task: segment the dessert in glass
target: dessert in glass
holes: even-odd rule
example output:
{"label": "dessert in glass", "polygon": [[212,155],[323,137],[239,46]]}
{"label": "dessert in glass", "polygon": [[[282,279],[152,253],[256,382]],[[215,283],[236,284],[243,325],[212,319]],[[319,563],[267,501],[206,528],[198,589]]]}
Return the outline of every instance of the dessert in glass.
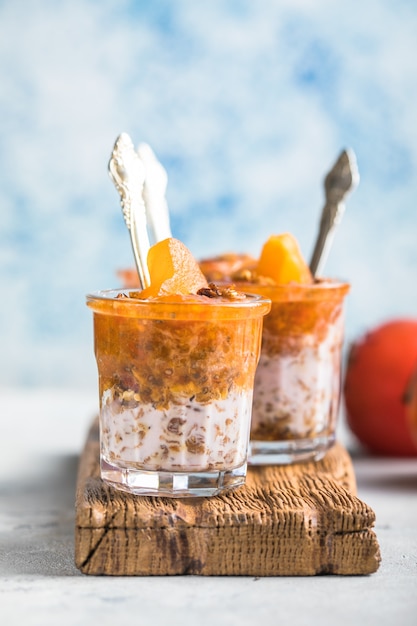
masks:
{"label": "dessert in glass", "polygon": [[[236,272],[226,273],[217,280],[233,280],[238,288],[267,297],[272,301],[271,312],[264,318],[261,354],[255,378],[249,463],[254,464],[286,464],[300,461],[319,460],[334,443],[341,390],[341,368],[344,327],[344,299],[349,290],[348,283],[327,279],[314,279],[302,256],[298,244],[292,235],[286,233],[270,237],[265,244],[257,264],[244,265]],[[219,271],[214,258],[201,263],[209,280],[213,271]],[[222,256],[222,266],[224,270],[224,256]]]}
{"label": "dessert in glass", "polygon": [[182,243],[170,238],[151,246],[148,257],[151,285],[145,289],[122,289],[97,292],[87,296],[87,303],[94,313],[94,339],[99,378],[100,414],[100,458],[102,478],[115,487],[135,494],[178,497],[215,495],[245,482],[255,370],[259,358],[263,316],[270,310],[270,300],[258,295],[248,295],[237,291],[231,286],[219,287],[208,283],[192,256]]}

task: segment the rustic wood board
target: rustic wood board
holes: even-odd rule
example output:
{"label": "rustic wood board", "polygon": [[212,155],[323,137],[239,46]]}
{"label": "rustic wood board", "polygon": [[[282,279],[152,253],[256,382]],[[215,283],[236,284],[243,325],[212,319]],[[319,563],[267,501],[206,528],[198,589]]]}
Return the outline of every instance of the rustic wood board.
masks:
{"label": "rustic wood board", "polygon": [[377,538],[372,528],[375,520],[374,511],[355,495],[356,485],[352,463],[347,451],[337,443],[320,462],[299,464],[291,466],[270,466],[249,468],[246,486],[220,496],[209,498],[176,499],[133,496],[107,486],[100,478],[98,425],[95,420],[91,429],[80,461],[76,500],[75,558],[77,567],[87,575],[173,575],[186,574],[203,575],[294,576],[323,574],[354,575],[371,574],[379,568],[380,554]]}

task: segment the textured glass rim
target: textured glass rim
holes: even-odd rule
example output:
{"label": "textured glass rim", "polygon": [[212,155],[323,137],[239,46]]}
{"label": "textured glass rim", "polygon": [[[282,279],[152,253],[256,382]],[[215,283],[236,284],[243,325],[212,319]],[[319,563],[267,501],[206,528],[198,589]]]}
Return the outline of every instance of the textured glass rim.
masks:
{"label": "textured glass rim", "polygon": [[220,301],[215,298],[208,298],[204,301],[182,301],[178,302],[158,300],[142,300],[138,298],[124,298],[116,297],[120,294],[127,294],[141,290],[137,288],[119,288],[115,289],[108,289],[91,292],[86,295],[87,305],[99,314],[117,315],[133,317],[143,316],[148,318],[159,319],[180,318],[187,319],[198,319],[200,313],[202,319],[207,316],[201,315],[203,310],[208,313],[207,319],[214,318],[223,319],[234,318],[246,318],[262,316],[269,312],[271,305],[271,299],[260,294],[243,292],[247,299],[241,300]]}

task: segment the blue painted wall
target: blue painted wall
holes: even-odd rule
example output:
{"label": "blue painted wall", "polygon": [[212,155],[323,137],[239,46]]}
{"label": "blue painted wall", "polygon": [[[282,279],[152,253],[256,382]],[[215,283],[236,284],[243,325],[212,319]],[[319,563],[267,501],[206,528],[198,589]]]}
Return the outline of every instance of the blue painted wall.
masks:
{"label": "blue painted wall", "polygon": [[3,0],[0,4],[0,274],[2,302],[0,309],[0,386],[41,385],[95,386],[91,316],[83,301],[86,291],[118,285],[115,270],[132,265],[130,244],[116,193],[107,174],[107,163],[117,134],[126,130],[136,143],[149,142],[169,174],[168,197],[174,234],[183,240],[198,258],[233,249],[257,254],[269,234],[290,231],[297,237],[306,257],[310,258],[323,200],[323,177],[344,146],[356,151],[361,177],[360,186],[350,198],[326,268],[327,274],[348,279],[353,285],[347,308],[347,341],[391,316],[417,316],[417,4],[407,0],[347,2],[315,0],[249,2],[244,0],[56,1]]}

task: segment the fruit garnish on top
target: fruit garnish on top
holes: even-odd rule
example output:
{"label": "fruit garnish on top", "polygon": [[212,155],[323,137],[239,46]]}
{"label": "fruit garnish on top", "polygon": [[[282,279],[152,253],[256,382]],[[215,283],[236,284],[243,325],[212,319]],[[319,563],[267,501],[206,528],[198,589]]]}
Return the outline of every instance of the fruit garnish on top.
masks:
{"label": "fruit garnish on top", "polygon": [[228,253],[200,261],[200,267],[208,280],[215,280],[223,282],[231,281],[240,282],[248,282],[272,285],[299,284],[310,284],[314,281],[311,272],[302,254],[299,244],[293,235],[289,233],[285,233],[270,236],[263,246],[258,261],[249,255]]}
{"label": "fruit garnish on top", "polygon": [[256,272],[259,277],[264,277],[272,279],[276,285],[282,285],[292,283],[305,284],[309,284],[313,282],[313,278],[309,268],[305,261],[298,243],[294,236],[290,232],[277,235],[271,235],[264,245],[256,268]]}
{"label": "fruit garnish on top", "polygon": [[208,282],[191,252],[182,242],[174,238],[168,238],[153,245],[149,250],[147,260],[150,277],[150,286],[136,294],[141,299],[160,299],[172,301],[190,296],[196,296],[213,299],[218,298],[232,300],[245,299],[245,295],[236,291],[232,285],[221,287],[212,282]]}
{"label": "fruit garnish on top", "polygon": [[150,276],[150,286],[143,290],[140,297],[145,299],[168,295],[181,295],[196,294],[199,289],[208,287],[207,281],[200,269],[197,262],[188,248],[180,241],[174,238],[167,238],[150,247],[147,258],[148,269]]}
{"label": "fruit garnish on top", "polygon": [[[172,293],[181,294],[196,293],[199,288],[207,287],[207,283],[240,283],[244,282],[274,285],[297,284],[312,284],[314,280],[295,237],[290,232],[276,235],[271,235],[262,248],[259,260],[247,254],[231,252],[196,261],[186,246],[176,239],[170,238],[156,244],[149,250],[148,263],[151,279],[151,286],[142,292],[144,298],[160,296]],[[138,277],[135,269],[117,272],[125,287],[134,287],[138,285]]]}

